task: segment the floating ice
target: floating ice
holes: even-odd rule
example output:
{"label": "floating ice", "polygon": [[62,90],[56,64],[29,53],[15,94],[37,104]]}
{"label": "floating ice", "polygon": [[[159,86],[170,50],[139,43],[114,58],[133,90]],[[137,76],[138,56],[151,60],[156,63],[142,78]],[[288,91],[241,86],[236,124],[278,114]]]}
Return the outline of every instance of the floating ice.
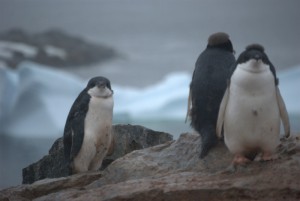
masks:
{"label": "floating ice", "polygon": [[176,119],[184,119],[184,115],[186,111],[187,105],[188,87],[190,82],[191,76],[190,74],[184,72],[178,73],[173,73],[165,77],[165,79],[158,83],[152,86],[143,89],[121,88],[123,87],[114,86],[115,94],[115,106],[114,110],[115,116],[115,120],[122,116],[122,114],[128,118],[133,119],[138,121],[145,120],[158,120],[156,121],[167,119],[173,120]]}
{"label": "floating ice", "polygon": [[285,102],[288,112],[291,114],[300,116],[300,65],[296,66],[284,71],[282,71],[278,73],[279,81],[279,88]]}
{"label": "floating ice", "polygon": [[[18,136],[33,136],[46,137],[50,136],[55,137],[62,136],[64,125],[69,111],[75,99],[86,85],[87,80],[84,81],[72,75],[40,65],[30,62],[24,62],[18,68],[18,70],[11,70],[4,67],[0,67],[0,133]],[[114,121],[126,123],[128,122],[155,121],[159,122],[165,120],[179,120],[184,121],[187,105],[188,89],[191,77],[190,73],[182,72],[168,74],[162,81],[143,89],[121,87],[113,84],[115,106],[114,107]],[[278,73],[280,80],[280,89],[289,113],[296,117],[300,117],[300,78],[300,65],[285,71]]]}
{"label": "floating ice", "polygon": [[29,62],[25,62],[20,64],[17,71],[12,71],[1,67],[0,76],[6,78],[1,80],[1,84],[0,95],[1,104],[0,113],[0,133],[5,134],[21,136],[37,136],[41,137],[46,136],[61,135],[66,119],[67,115],[72,104],[79,93],[84,87],[84,83],[80,79],[60,71],[47,68],[47,67]]}

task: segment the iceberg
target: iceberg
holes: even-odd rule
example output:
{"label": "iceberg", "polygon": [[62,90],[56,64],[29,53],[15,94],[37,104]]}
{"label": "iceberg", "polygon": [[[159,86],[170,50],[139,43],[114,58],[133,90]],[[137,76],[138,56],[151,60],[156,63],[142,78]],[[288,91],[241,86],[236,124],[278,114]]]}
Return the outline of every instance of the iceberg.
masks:
{"label": "iceberg", "polygon": [[[22,62],[16,70],[12,70],[4,67],[0,67],[0,134],[4,134],[16,136],[49,137],[57,137],[62,136],[65,122],[70,109],[75,99],[85,86],[88,80],[83,80],[71,74],[31,62]],[[146,122],[156,122],[161,125],[173,126],[171,122],[184,122],[187,106],[187,101],[189,85],[191,78],[191,74],[187,72],[175,72],[168,75],[161,81],[151,86],[144,88],[125,87],[116,85],[112,83],[115,104],[114,109],[114,123],[137,123],[142,124]],[[297,123],[300,116],[300,90],[298,86],[300,86],[300,65],[278,73],[280,83],[279,87],[286,104],[288,112],[293,119],[291,121],[292,129],[300,129]]]}
{"label": "iceberg", "polygon": [[19,136],[30,136],[39,137],[61,135],[70,107],[84,86],[83,81],[76,77],[64,72],[48,68],[48,67],[30,62],[22,62],[16,71],[14,71],[4,67],[2,67],[0,73],[1,82],[0,95],[0,133],[5,134]]}
{"label": "iceberg", "polygon": [[285,102],[287,109],[290,114],[292,114],[300,116],[300,65],[291,68],[287,70],[282,71],[278,73],[279,83],[279,88]]}
{"label": "iceberg", "polygon": [[158,121],[166,119],[171,120],[176,120],[180,119],[184,120],[184,116],[186,112],[187,107],[188,87],[190,82],[191,76],[189,73],[183,72],[178,72],[176,73],[172,73],[168,75],[160,82],[152,86],[142,89],[127,88],[123,88],[118,86],[114,86],[115,96],[114,94],[115,102],[114,114],[116,121],[120,115],[120,117],[124,114],[129,118],[138,121],[143,121],[156,120]]}

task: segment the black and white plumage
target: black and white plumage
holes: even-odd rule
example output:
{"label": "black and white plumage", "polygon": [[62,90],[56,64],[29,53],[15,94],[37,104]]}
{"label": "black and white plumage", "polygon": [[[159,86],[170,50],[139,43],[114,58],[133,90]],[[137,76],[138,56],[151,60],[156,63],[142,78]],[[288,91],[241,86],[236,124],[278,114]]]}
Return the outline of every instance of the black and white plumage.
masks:
{"label": "black and white plumage", "polygon": [[290,130],[289,120],[285,105],[280,93],[278,86],[278,80],[275,69],[265,52],[263,46],[256,44],[247,46],[245,51],[241,53],[236,63],[236,67],[232,75],[227,89],[222,100],[218,116],[217,127],[217,133],[220,138],[222,130],[224,128],[224,135],[225,143],[230,151],[235,155],[233,164],[242,164],[254,159],[258,153],[262,153],[262,160],[270,160],[276,158],[275,152],[280,140],[280,118],[284,126],[285,134],[288,138]]}
{"label": "black and white plumage", "polygon": [[112,125],[113,105],[113,92],[111,88],[110,81],[104,77],[93,77],[88,83],[85,89],[78,96],[72,106],[66,121],[64,132],[64,150],[65,158],[70,168],[70,174],[74,174],[91,170],[97,170],[101,167],[102,161],[112,147],[113,143],[113,136],[111,132]]}
{"label": "black and white plumage", "polygon": [[208,44],[205,50],[201,53],[196,62],[195,68],[190,86],[190,92],[189,96],[187,117],[191,117],[191,126],[201,135],[202,143],[200,157],[201,158],[205,157],[210,149],[216,144],[218,140],[215,131],[218,113],[220,104],[227,85],[227,81],[229,77],[235,62],[234,52],[233,47],[228,35],[222,32],[219,32],[211,35],[208,40]]}

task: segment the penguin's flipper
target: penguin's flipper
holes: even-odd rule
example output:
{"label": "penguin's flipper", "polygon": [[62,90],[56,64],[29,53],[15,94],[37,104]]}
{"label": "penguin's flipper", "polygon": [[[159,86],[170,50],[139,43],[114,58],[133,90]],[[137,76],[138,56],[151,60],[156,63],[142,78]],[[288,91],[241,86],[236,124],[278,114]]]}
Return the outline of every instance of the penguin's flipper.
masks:
{"label": "penguin's flipper", "polygon": [[79,117],[74,120],[72,128],[72,144],[70,156],[71,160],[72,160],[76,157],[80,150],[83,142],[84,136],[84,119],[85,118]]}
{"label": "penguin's flipper", "polygon": [[218,118],[217,120],[216,133],[218,138],[221,138],[222,136],[222,130],[224,121],[224,117],[227,104],[229,96],[229,86],[228,86],[225,92],[219,108]]}
{"label": "penguin's flipper", "polygon": [[79,95],[73,104],[68,115],[64,131],[64,144],[65,158],[70,161],[73,161],[74,157],[78,154],[81,148],[83,142],[84,136],[84,125],[86,114],[88,110],[88,108],[90,97],[91,96],[87,95],[85,91],[84,91],[79,94]]}
{"label": "penguin's flipper", "polygon": [[290,127],[289,118],[284,101],[282,97],[279,89],[277,85],[276,87],[276,95],[278,106],[279,106],[280,116],[283,123],[285,134],[286,137],[289,137],[290,135]]}
{"label": "penguin's flipper", "polygon": [[189,89],[188,102],[187,113],[186,114],[185,123],[186,123],[190,115],[191,109],[191,104],[192,106],[191,99],[192,101],[191,93],[191,89]]}

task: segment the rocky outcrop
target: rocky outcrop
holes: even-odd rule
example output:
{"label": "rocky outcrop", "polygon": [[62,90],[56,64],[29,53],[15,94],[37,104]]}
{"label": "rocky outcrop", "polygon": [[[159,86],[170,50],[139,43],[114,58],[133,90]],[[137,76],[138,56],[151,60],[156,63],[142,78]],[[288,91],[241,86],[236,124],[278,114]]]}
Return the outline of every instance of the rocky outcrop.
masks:
{"label": "rocky outcrop", "polygon": [[[101,169],[105,169],[111,162],[135,150],[142,149],[156,145],[164,143],[168,141],[172,140],[172,135],[163,132],[159,132],[151,130],[141,126],[125,125],[113,125],[113,132],[115,139],[115,143],[114,150],[112,155],[106,157],[103,162]],[[40,180],[46,178],[56,178],[61,177],[68,176],[68,168],[64,162],[63,139],[59,137],[54,143],[50,149],[49,154],[37,162],[23,169],[23,184],[29,184],[35,181]]]}
{"label": "rocky outcrop", "polygon": [[105,200],[110,201],[129,200],[133,201],[138,200],[148,201],[153,200],[175,201],[188,200],[262,200],[268,201],[269,200],[300,200],[300,136],[293,136],[288,139],[283,139],[278,151],[279,158],[275,161],[263,162],[255,161],[244,167],[239,167],[234,172],[227,169],[232,159],[232,155],[228,152],[226,147],[221,143],[210,152],[207,157],[202,160],[198,158],[201,142],[200,136],[192,134],[182,134],[178,140],[148,148],[134,151],[116,160],[103,171],[97,172],[87,173],[54,179],[47,179],[36,182],[30,185],[22,185],[4,190],[0,192],[0,200],[10,199],[48,201],[49,200]]}
{"label": "rocky outcrop", "polygon": [[73,67],[87,65],[104,61],[118,56],[118,53],[113,49],[107,46],[94,44],[84,40],[82,38],[70,35],[60,30],[50,30],[43,33],[33,34],[29,34],[19,29],[14,29],[0,34],[0,60],[4,61],[7,66],[14,68],[21,62],[25,60],[33,61],[42,64],[55,67]]}

